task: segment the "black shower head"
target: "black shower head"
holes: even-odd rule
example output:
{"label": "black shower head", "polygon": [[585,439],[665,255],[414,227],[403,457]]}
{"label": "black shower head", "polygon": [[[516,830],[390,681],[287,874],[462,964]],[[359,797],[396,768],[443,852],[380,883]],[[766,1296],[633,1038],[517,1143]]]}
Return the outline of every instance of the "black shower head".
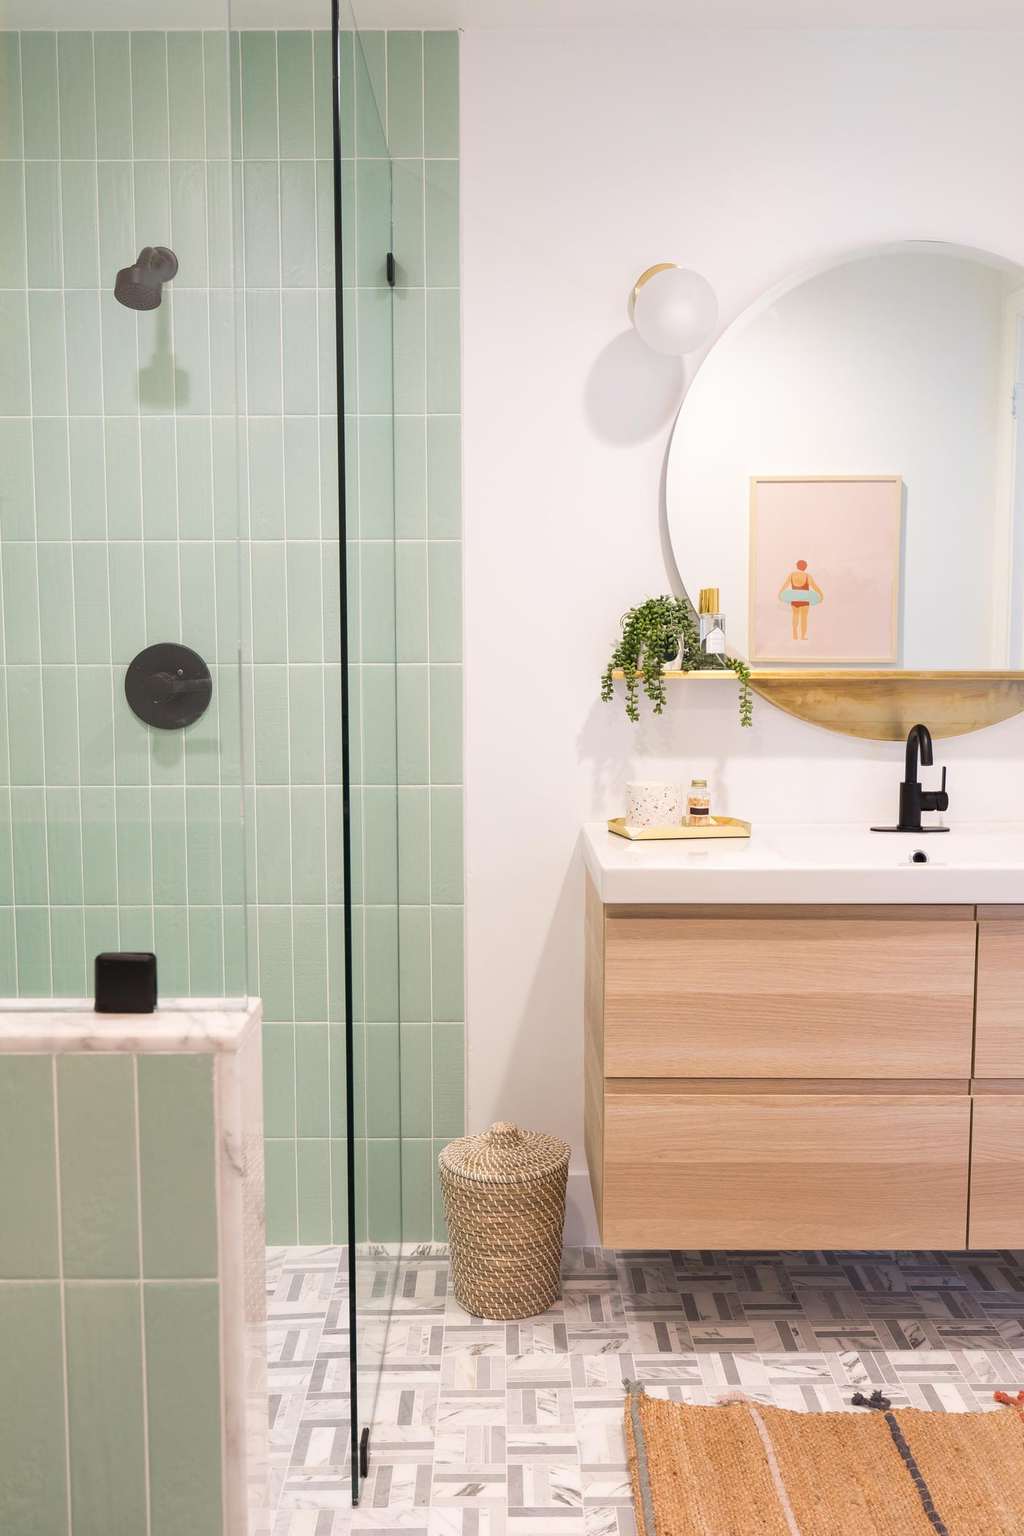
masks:
{"label": "black shower head", "polygon": [[136,263],[119,271],[115,282],[114,295],[119,302],[131,309],[141,311],[151,310],[160,306],[162,297],[162,285],[174,278],[178,270],[178,261],[173,251],[163,247],[146,247],[140,253]]}

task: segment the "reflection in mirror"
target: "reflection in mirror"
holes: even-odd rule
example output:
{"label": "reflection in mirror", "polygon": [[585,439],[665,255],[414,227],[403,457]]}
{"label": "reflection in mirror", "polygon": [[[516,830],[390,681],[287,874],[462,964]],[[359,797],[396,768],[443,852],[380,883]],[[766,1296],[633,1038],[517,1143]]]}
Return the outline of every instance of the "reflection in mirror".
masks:
{"label": "reflection in mirror", "polygon": [[[937,243],[914,242],[857,255],[758,303],[727,331],[703,363],[682,407],[671,446],[667,488],[669,528],[679,570],[691,598],[704,586],[719,587],[732,650],[756,665],[864,666],[928,670],[1018,669],[1024,666],[1024,450],[1024,414],[1014,411],[1015,387],[1024,376],[1024,269],[988,254]],[[808,571],[814,579],[806,607],[803,589]],[[895,511],[889,490],[899,481]]]}

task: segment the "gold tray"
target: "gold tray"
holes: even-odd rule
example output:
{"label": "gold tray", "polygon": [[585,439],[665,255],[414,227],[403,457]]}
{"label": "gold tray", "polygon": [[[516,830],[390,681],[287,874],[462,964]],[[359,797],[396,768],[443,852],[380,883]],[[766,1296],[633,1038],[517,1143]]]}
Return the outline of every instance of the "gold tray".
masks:
{"label": "gold tray", "polygon": [[628,828],[624,817],[608,820],[608,828],[610,832],[632,841],[654,840],[732,838],[749,838],[751,834],[751,823],[730,817],[711,817],[707,823],[697,826],[679,824],[672,826],[645,828]]}

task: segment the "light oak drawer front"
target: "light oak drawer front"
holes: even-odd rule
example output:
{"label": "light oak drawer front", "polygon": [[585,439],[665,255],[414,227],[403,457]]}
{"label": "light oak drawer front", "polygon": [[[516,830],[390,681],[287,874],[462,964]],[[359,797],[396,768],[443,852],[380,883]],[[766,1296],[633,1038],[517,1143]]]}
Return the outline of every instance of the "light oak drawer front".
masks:
{"label": "light oak drawer front", "polygon": [[1024,1086],[1022,1082],[1020,1096],[979,1096],[974,1099],[971,1151],[970,1216],[968,1244],[972,1248],[1024,1248]]}
{"label": "light oak drawer front", "polygon": [[611,916],[606,922],[605,1071],[608,1077],[755,1077],[964,1078],[971,1074],[976,924],[958,920],[711,918]]}
{"label": "light oak drawer front", "polygon": [[974,1072],[977,1077],[1024,1077],[1024,922],[1010,920],[980,921],[978,931],[977,1014]]}
{"label": "light oak drawer front", "polygon": [[611,1082],[606,1087],[602,1240],[606,1246],[629,1248],[962,1248],[966,1241],[970,1107],[967,1095],[781,1094],[688,1094],[661,1087],[661,1091],[619,1090]]}

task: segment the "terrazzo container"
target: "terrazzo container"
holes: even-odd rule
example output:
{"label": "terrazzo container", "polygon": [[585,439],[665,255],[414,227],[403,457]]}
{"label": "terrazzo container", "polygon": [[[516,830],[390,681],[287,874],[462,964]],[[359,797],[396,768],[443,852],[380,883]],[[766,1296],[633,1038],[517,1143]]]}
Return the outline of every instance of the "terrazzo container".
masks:
{"label": "terrazzo container", "polygon": [[481,1135],[454,1140],[440,1153],[439,1168],[448,1230],[454,1291],[457,1301],[468,1314],[487,1319],[512,1320],[539,1316],[561,1297],[560,1270],[569,1152],[566,1142],[499,1121]]}

